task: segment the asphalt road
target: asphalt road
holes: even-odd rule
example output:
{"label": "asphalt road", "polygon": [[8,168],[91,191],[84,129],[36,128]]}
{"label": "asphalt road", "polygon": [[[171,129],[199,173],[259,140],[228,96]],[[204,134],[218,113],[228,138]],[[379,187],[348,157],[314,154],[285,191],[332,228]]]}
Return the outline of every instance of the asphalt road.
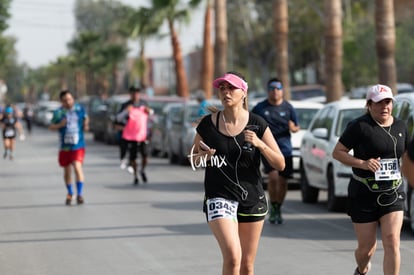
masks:
{"label": "asphalt road", "polygon": [[[57,134],[35,127],[33,135],[23,142],[18,141],[14,161],[0,159],[0,274],[50,274],[54,275],[127,274],[221,274],[221,256],[216,242],[209,230],[201,210],[203,193],[202,182],[202,171],[192,171],[190,167],[169,165],[167,159],[151,158],[147,172],[150,182],[133,187],[131,175],[119,169],[118,152],[117,147],[94,142],[88,134],[85,166],[86,182],[84,190],[85,205],[64,206],[66,191],[63,184],[62,172],[57,163]],[[355,267],[353,252],[356,245],[351,222],[345,213],[330,213],[326,211],[325,200],[315,205],[302,204],[298,190],[290,190],[283,209],[286,223],[282,225],[265,224],[256,262],[256,274],[290,274],[305,275],[352,274]],[[401,246],[402,258],[401,275],[414,274],[414,238],[406,225],[403,229]],[[372,274],[382,274],[383,249],[379,241],[377,252],[374,256]]]}

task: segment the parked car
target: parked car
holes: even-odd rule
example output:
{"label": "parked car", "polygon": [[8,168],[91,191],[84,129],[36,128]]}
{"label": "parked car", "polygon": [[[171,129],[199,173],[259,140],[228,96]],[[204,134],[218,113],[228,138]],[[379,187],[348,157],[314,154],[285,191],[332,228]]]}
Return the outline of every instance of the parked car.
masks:
{"label": "parked car", "polygon": [[87,113],[90,119],[89,124],[89,130],[93,135],[94,140],[103,140],[104,136],[104,119],[100,119],[105,115],[106,108],[105,103],[105,99],[99,96],[87,96],[79,99],[78,103],[82,105]]}
{"label": "parked car", "polygon": [[41,126],[48,126],[50,123],[53,116],[54,111],[60,107],[61,103],[57,101],[41,101],[35,106],[34,111],[34,123]]}
{"label": "parked car", "polygon": [[[183,104],[177,105],[172,108],[171,107],[166,119],[171,121],[171,126],[166,133],[168,142],[169,153],[168,154],[170,163],[189,164],[187,157],[191,149],[196,132],[196,127],[200,119],[198,112],[199,108],[199,102],[191,100]],[[222,103],[218,100],[209,100],[210,105],[220,109]]]}
{"label": "parked car", "polygon": [[365,106],[367,101],[360,99],[350,100],[345,99],[329,103],[319,110],[311,122],[308,129],[303,136],[300,151],[301,156],[300,173],[301,173],[300,180],[302,201],[306,203],[317,203],[320,190],[327,190],[328,194],[327,208],[331,211],[340,211],[344,210],[346,203],[347,189],[352,172],[351,167],[343,165],[332,157],[332,152],[340,136],[349,122],[359,116],[366,112]]}
{"label": "parked car", "polygon": [[299,131],[291,134],[291,139],[293,151],[292,150],[293,162],[293,177],[292,181],[299,182],[300,180],[300,162],[301,158],[300,149],[302,139],[309,126],[312,119],[316,114],[324,105],[321,103],[309,101],[293,101],[289,101],[295,109],[298,118],[298,122],[300,127]]}
{"label": "parked car", "polygon": [[[393,111],[393,116],[397,117],[403,120],[406,124],[408,129],[408,133],[411,139],[414,137],[414,93],[404,93],[395,96]],[[414,233],[414,194],[413,190],[410,186],[405,180],[404,182],[404,186],[407,196],[405,208],[405,215],[409,220],[410,228]]]}
{"label": "parked car", "polygon": [[[92,124],[91,131],[93,132],[95,139],[102,140],[109,144],[116,144],[119,142],[120,136],[119,128],[115,125],[116,116],[120,109],[123,103],[130,99],[130,94],[119,94],[111,96],[100,105],[96,106],[97,113],[96,113]],[[150,118],[149,125],[148,125],[150,132],[151,130],[153,121],[156,121],[162,107],[166,104],[170,102],[176,102],[183,101],[183,99],[179,97],[171,96],[157,96],[149,97],[145,95],[141,95],[143,100],[147,101],[149,107],[154,110],[154,114]]]}
{"label": "parked car", "polygon": [[157,118],[154,122],[151,129],[151,137],[150,141],[151,145],[151,155],[154,156],[168,157],[169,151],[169,135],[167,134],[170,130],[172,125],[172,117],[176,116],[179,111],[184,103],[176,102],[172,103],[167,103],[158,115]]}

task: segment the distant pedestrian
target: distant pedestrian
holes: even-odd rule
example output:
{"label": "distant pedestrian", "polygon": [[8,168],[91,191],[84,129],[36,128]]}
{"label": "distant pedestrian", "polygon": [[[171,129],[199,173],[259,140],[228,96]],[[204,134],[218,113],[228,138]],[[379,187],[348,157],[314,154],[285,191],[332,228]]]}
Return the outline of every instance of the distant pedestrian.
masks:
{"label": "distant pedestrian", "polygon": [[32,130],[32,124],[34,113],[33,108],[31,103],[26,103],[23,109],[23,118],[26,123],[26,128],[29,135],[31,134]]}
{"label": "distant pedestrian", "polygon": [[60,148],[58,161],[60,165],[64,170],[64,180],[67,190],[66,205],[70,205],[74,194],[72,184],[72,166],[75,174],[77,193],[77,204],[84,204],[83,190],[84,180],[84,175],[82,167],[85,153],[85,148],[84,131],[89,131],[89,119],[83,107],[74,100],[73,96],[69,90],[63,90],[59,96],[62,106],[55,111],[49,129],[52,130],[58,130],[60,138]]}
{"label": "distant pedestrian", "polygon": [[[148,162],[148,128],[149,116],[152,112],[145,100],[141,99],[141,88],[133,86],[129,87],[130,100],[122,104],[121,108],[116,117],[117,125],[122,128],[122,136],[120,142],[120,147],[121,169],[124,169],[126,165],[134,177],[133,182],[136,186],[139,182],[138,175],[137,154],[139,149],[142,158],[141,163],[140,174],[144,183],[148,181],[145,169]],[[128,164],[125,159],[127,151],[130,154]]]}
{"label": "distant pedestrian", "polygon": [[205,93],[202,91],[198,91],[196,94],[196,99],[199,104],[198,112],[198,116],[201,117],[210,113],[208,109],[208,105],[209,106],[207,99],[206,101]]}
{"label": "distant pedestrian", "polygon": [[25,139],[23,128],[12,106],[7,106],[4,111],[4,113],[0,122],[3,130],[3,137],[4,151],[3,158],[7,158],[7,157],[11,160],[15,159],[14,158],[15,139],[18,132],[21,141]]}

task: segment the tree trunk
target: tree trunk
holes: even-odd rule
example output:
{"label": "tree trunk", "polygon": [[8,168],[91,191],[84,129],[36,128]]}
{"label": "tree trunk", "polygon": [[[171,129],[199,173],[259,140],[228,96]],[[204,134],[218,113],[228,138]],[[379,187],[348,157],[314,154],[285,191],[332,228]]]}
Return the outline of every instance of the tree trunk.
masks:
{"label": "tree trunk", "polygon": [[273,20],[275,37],[276,57],[276,69],[277,77],[280,78],[283,84],[283,90],[285,98],[289,100],[291,98],[290,91],[289,69],[288,56],[288,7],[287,0],[273,0]]}
{"label": "tree trunk", "polygon": [[385,0],[376,0],[376,11],[375,15],[376,23],[376,48],[378,61],[379,83],[384,84],[392,88],[395,94],[396,92],[396,86],[397,80],[395,58],[395,22],[393,1]]}
{"label": "tree trunk", "polygon": [[325,0],[325,80],[327,95],[327,102],[338,100],[342,97],[343,93],[342,72],[342,60],[343,56],[342,43],[343,36],[342,25],[342,13],[341,0]]}
{"label": "tree trunk", "polygon": [[215,0],[214,6],[215,8],[215,34],[214,57],[214,62],[215,66],[214,70],[214,75],[217,77],[223,75],[227,70],[227,50],[228,46],[227,23],[226,0]]}
{"label": "tree trunk", "polygon": [[204,39],[202,57],[201,80],[201,88],[204,92],[207,99],[212,97],[213,91],[212,85],[213,77],[213,71],[214,67],[213,62],[214,57],[213,54],[213,50],[211,38],[212,16],[211,0],[208,0],[207,3],[205,16],[204,35]]}
{"label": "tree trunk", "polygon": [[172,21],[168,20],[168,24],[171,35],[171,39],[173,51],[173,59],[175,63],[176,82],[176,94],[179,96],[183,97],[187,97],[189,96],[189,92],[187,80],[186,73],[184,65],[183,58],[181,51],[181,48],[179,43],[177,34],[174,28],[173,23]]}

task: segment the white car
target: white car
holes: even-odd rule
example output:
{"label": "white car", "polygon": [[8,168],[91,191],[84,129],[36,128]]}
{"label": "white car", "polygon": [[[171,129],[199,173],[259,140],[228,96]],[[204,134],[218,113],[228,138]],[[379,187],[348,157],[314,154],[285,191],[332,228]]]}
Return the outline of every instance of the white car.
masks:
{"label": "white car", "polygon": [[303,101],[290,101],[296,112],[300,129],[298,132],[291,134],[291,139],[293,151],[292,150],[293,162],[293,180],[299,183],[300,179],[300,163],[301,157],[300,148],[303,137],[309,126],[312,119],[320,109],[324,106],[322,103]]}
{"label": "white car", "polygon": [[358,99],[350,100],[344,99],[326,104],[315,116],[311,122],[308,129],[303,136],[300,149],[301,159],[300,171],[301,173],[301,187],[302,201],[306,203],[317,203],[320,190],[327,190],[328,194],[328,201],[327,206],[329,211],[341,211],[345,209],[346,198],[348,194],[347,189],[352,172],[351,167],[345,165],[333,159],[332,152],[340,136],[349,122],[366,112],[366,100]]}
{"label": "white car", "polygon": [[[414,93],[404,93],[395,96],[393,111],[393,116],[397,117],[403,120],[406,124],[408,129],[408,133],[411,139],[414,137]],[[414,193],[412,188],[404,180],[404,186],[407,197],[405,207],[405,216],[408,217],[411,230],[414,232]]]}

